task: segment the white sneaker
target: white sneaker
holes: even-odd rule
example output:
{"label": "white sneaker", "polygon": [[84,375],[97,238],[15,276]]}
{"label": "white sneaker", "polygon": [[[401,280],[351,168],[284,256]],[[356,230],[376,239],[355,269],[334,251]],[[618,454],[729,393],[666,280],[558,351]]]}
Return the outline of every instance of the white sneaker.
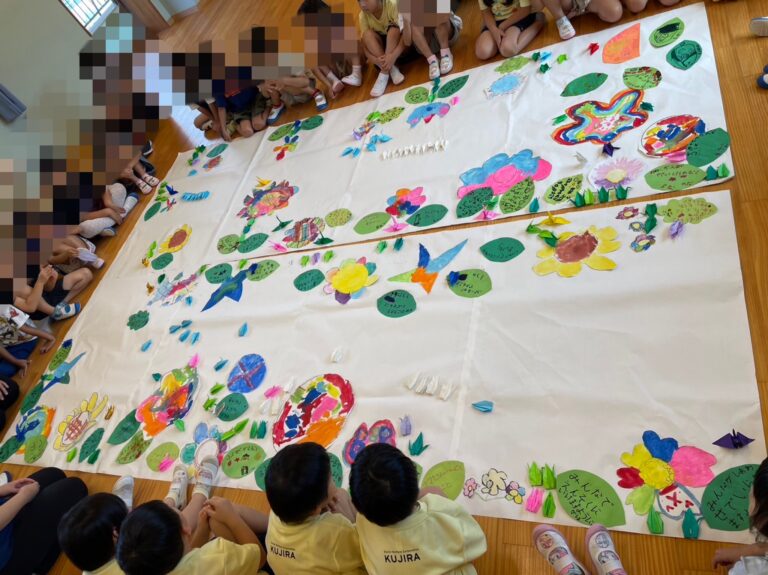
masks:
{"label": "white sneaker", "polygon": [[449,18],[452,25],[452,36],[448,43],[451,45],[455,44],[458,40],[462,31],[463,27],[463,20],[457,15],[452,11]]}
{"label": "white sneaker", "polygon": [[348,86],[353,86],[357,87],[363,85],[363,78],[362,74],[358,74],[353,71],[349,76],[345,76],[340,80]]}
{"label": "white sneaker", "polygon": [[447,75],[452,71],[454,64],[453,54],[447,54],[449,55],[442,56],[440,60],[440,73],[443,75]]}
{"label": "white sneaker", "polygon": [[99,233],[98,235],[102,237],[113,237],[116,235],[116,231],[114,226],[109,226],[111,227],[106,228]]}
{"label": "white sneaker", "polygon": [[193,490],[193,493],[201,493],[206,499],[210,499],[210,492],[213,486],[214,480],[218,472],[219,464],[217,457],[206,457],[201,461],[196,478],[196,484]]}
{"label": "white sneaker", "polygon": [[429,62],[429,77],[431,81],[439,77],[441,72],[441,66],[436,58]]}
{"label": "white sneaker", "polygon": [[405,77],[396,66],[391,67],[390,75],[392,82],[396,85],[401,84],[405,79]]}
{"label": "white sneaker", "polygon": [[130,476],[121,476],[115,483],[112,489],[112,493],[121,499],[126,505],[129,512],[133,509],[134,478]]}
{"label": "white sneaker", "polygon": [[[371,97],[379,97],[384,94],[391,76],[381,71],[370,93]],[[392,70],[394,71],[394,67]]]}
{"label": "white sneaker", "polygon": [[189,480],[187,468],[184,464],[178,464],[174,467],[171,485],[165,498],[173,500],[176,508],[178,509],[182,509],[186,506],[187,500],[187,491]]}
{"label": "white sneaker", "polygon": [[750,31],[755,35],[763,37],[768,36],[768,17],[759,17],[751,19],[750,27]]}
{"label": "white sneaker", "polygon": [[557,28],[561,39],[566,40],[573,38],[576,34],[575,29],[569,19],[565,15],[556,21]]}
{"label": "white sneaker", "polygon": [[95,269],[99,269],[104,265],[104,260],[100,258],[94,253],[90,252],[87,248],[78,248],[78,258],[81,262],[92,265]]}

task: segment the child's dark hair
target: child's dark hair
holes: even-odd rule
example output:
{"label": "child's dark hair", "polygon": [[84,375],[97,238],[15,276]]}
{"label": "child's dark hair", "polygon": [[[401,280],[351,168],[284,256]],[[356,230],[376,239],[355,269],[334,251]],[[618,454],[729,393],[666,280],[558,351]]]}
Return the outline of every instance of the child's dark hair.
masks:
{"label": "child's dark hair", "polygon": [[123,523],[116,548],[117,563],[126,575],[165,575],[175,569],[184,555],[184,543],[182,535],[182,522],[180,514],[160,500],[148,502],[138,507],[130,513]]}
{"label": "child's dark hair", "polygon": [[123,500],[111,493],[97,493],[81,500],[63,516],[58,527],[58,538],[62,550],[77,568],[84,571],[95,571],[111,561],[115,555],[115,543],[114,536],[120,529],[129,512]]}
{"label": "child's dark hair", "polygon": [[358,511],[370,521],[381,526],[389,526],[404,520],[412,513],[419,496],[418,475],[414,462],[395,447],[387,444],[372,444],[363,449],[358,455],[352,466],[349,480],[352,501]]}
{"label": "child's dark hair", "polygon": [[325,449],[319,444],[309,442],[287,446],[277,453],[269,465],[265,479],[266,495],[272,510],[285,523],[300,523],[309,517],[328,497],[330,478],[330,459]]}
{"label": "child's dark hair", "polygon": [[303,0],[297,11],[297,15],[330,13],[331,7],[322,0]]}
{"label": "child's dark hair", "polygon": [[750,525],[752,529],[764,536],[768,537],[768,457],[760,465],[756,471],[753,486],[753,494],[755,503],[753,511],[750,517]]}

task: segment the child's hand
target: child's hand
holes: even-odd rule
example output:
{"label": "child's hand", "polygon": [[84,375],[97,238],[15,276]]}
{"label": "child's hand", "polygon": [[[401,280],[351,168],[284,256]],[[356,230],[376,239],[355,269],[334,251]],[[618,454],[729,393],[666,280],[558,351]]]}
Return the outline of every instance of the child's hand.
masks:
{"label": "child's hand", "polygon": [[51,336],[49,338],[45,338],[45,342],[41,345],[40,350],[40,354],[44,354],[48,352],[51,348],[56,339]]}
{"label": "child's hand", "polygon": [[70,259],[77,259],[79,255],[78,249],[73,247],[67,247],[66,250],[67,254],[68,254]]}
{"label": "child's hand", "polygon": [[22,378],[25,376],[29,365],[29,360],[21,360],[17,359],[13,362],[19,369],[19,373]]}
{"label": "child's hand", "polygon": [[498,48],[500,48],[504,35],[504,31],[497,27],[493,27],[490,31],[495,42]]}
{"label": "child's hand", "polygon": [[348,518],[351,522],[355,522],[357,512],[351,500],[349,493],[342,489],[338,489],[329,503],[329,510],[334,513],[338,513]]}
{"label": "child's hand", "polygon": [[[2,379],[0,379],[0,400],[1,400],[7,397],[10,391],[10,388],[6,381]],[[0,486],[0,491],[2,490],[4,486]],[[6,486],[8,485],[10,484],[6,484]]]}
{"label": "child's hand", "polygon": [[18,494],[23,486],[31,483],[35,483],[34,479],[27,478],[19,479],[6,484],[0,487],[0,496],[6,496]]}
{"label": "child's hand", "polygon": [[45,266],[41,267],[40,272],[38,276],[38,281],[44,284],[48,282],[48,280],[52,278],[56,272],[49,264]]}
{"label": "child's hand", "polygon": [[122,224],[123,220],[122,216],[115,209],[111,208],[107,208],[107,212],[108,212],[110,218],[114,220],[115,224],[119,225]]}
{"label": "child's hand", "polygon": [[726,567],[730,567],[735,563],[739,561],[744,553],[744,549],[741,547],[735,547],[733,548],[728,548],[718,549],[714,555],[712,564],[714,569],[721,566]]}
{"label": "child's hand", "polygon": [[22,485],[21,485],[16,494],[16,497],[20,497],[26,503],[34,499],[39,492],[40,486],[36,481],[29,479],[19,481],[27,481]]}
{"label": "child's hand", "polygon": [[202,528],[206,528],[210,529],[209,522],[210,518],[205,504],[201,509],[198,516],[198,529]]}
{"label": "child's hand", "polygon": [[213,497],[207,501],[204,508],[209,518],[214,519],[226,525],[239,518],[239,515],[230,501],[221,497]]}

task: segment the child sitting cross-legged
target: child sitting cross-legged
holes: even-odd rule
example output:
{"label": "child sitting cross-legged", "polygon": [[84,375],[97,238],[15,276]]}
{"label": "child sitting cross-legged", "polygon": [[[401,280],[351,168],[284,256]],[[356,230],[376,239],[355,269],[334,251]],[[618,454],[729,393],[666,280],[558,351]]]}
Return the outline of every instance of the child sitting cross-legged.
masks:
{"label": "child sitting cross-legged", "polygon": [[476,571],[471,562],[485,553],[487,546],[485,535],[476,521],[462,506],[446,498],[440,490],[432,488],[419,492],[417,471],[414,462],[395,447],[385,444],[373,444],[362,450],[353,463],[350,476],[351,499],[358,511],[357,529],[364,563],[369,573],[451,575],[475,575]]}
{"label": "child sitting cross-legged", "polygon": [[403,20],[398,10],[397,0],[358,0],[361,11],[359,17],[359,24],[364,52],[369,62],[379,68],[380,72],[371,92],[371,97],[380,97],[385,92],[390,80],[397,86],[404,81],[404,76],[395,64],[407,48],[402,36]]}
{"label": "child sitting cross-legged", "polygon": [[365,573],[354,523],[356,514],[347,493],[336,488],[331,477],[330,459],[325,449],[316,443],[303,443],[285,447],[272,459],[265,478],[267,498],[272,509],[266,539],[269,563],[276,575],[322,575],[341,574],[356,575]]}
{"label": "child sitting cross-legged", "polygon": [[[177,465],[169,492],[164,501],[151,501],[138,507],[128,515],[121,527],[116,549],[117,564],[128,575],[180,575],[189,574],[212,575],[253,575],[264,565],[265,557],[256,535],[230,502],[221,498],[209,498],[211,487],[219,466],[215,456],[202,461],[192,496],[188,504],[186,500],[188,477],[185,465]],[[211,531],[217,526],[222,537],[211,539]]]}
{"label": "child sitting cross-legged", "polygon": [[123,476],[116,482],[111,493],[97,493],[82,500],[76,505],[61,519],[58,529],[58,535],[60,546],[71,562],[86,575],[90,574],[107,575],[121,575],[122,571],[115,560],[115,548],[121,526],[132,507],[134,480],[129,476]]}
{"label": "child sitting cross-legged", "polygon": [[328,106],[325,96],[317,87],[316,78],[310,78],[305,75],[297,76],[288,76],[266,81],[259,85],[259,89],[264,98],[268,98],[271,103],[272,107],[266,121],[266,125],[273,125],[280,117],[287,107],[292,107],[298,104],[303,104],[313,99],[319,112],[324,111]]}

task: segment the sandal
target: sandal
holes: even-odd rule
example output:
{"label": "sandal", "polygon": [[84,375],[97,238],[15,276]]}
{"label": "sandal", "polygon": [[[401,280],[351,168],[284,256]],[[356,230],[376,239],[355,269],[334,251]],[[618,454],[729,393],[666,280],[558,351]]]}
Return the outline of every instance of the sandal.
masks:
{"label": "sandal", "polygon": [[153,188],[159,185],[160,181],[159,179],[155,177],[145,173],[141,178],[142,180],[148,184]]}

